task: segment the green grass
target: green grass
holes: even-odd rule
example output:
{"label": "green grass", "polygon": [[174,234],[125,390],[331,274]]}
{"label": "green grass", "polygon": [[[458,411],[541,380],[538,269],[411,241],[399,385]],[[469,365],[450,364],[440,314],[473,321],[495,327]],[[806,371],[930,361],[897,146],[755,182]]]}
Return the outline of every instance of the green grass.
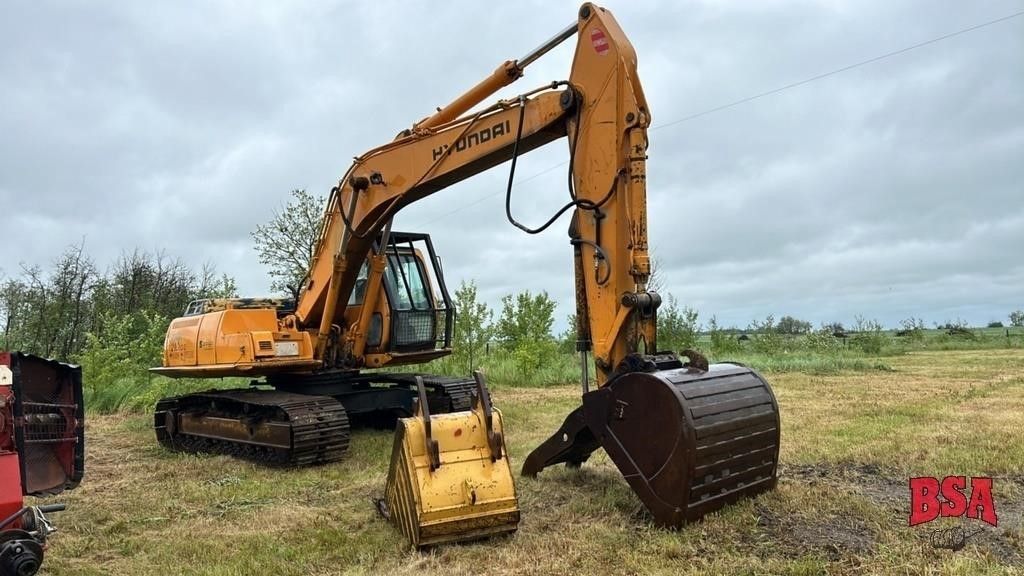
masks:
{"label": "green grass", "polygon": [[860,372],[883,371],[891,371],[892,369],[885,358],[867,356],[859,354],[840,352],[829,354],[806,352],[769,354],[748,352],[747,351],[725,355],[721,358],[714,358],[715,361],[732,361],[742,363],[762,372],[771,373],[797,372],[816,375],[835,374],[847,371]]}
{"label": "green grass", "polygon": [[161,398],[212,389],[243,388],[249,386],[250,378],[173,379],[144,373],[134,377],[125,377],[95,385],[86,381],[83,389],[85,405],[90,413],[114,413],[118,412],[135,413],[152,412],[157,401]]}
{"label": "green grass", "polygon": [[[856,351],[841,350],[825,353],[798,350],[793,352],[759,353],[742,347],[739,351],[709,357],[711,362],[738,362],[767,373],[800,372],[810,374],[833,374],[846,371],[865,372],[891,370],[888,357],[867,355]],[[578,382],[580,378],[579,355],[562,352],[554,355],[540,368],[523,370],[509,354],[498,351],[481,357],[477,364],[485,373],[488,383],[493,387],[549,387]],[[425,372],[440,373],[450,375],[463,375],[469,373],[469,364],[466,360],[445,359],[430,363],[421,369]],[[595,372],[592,356],[588,367],[592,378]]]}
{"label": "green grass", "polygon": [[[712,361],[737,361],[769,374],[796,372],[817,375],[837,374],[844,372],[883,372],[891,369],[892,358],[921,351],[934,351],[1024,349],[1024,327],[972,329],[973,337],[951,336],[942,330],[923,330],[920,338],[895,337],[894,331],[880,332],[881,347],[877,353],[870,354],[858,349],[854,338],[829,342],[826,350],[811,349],[805,336],[779,336],[774,341],[777,348],[761,352],[753,341],[733,342],[733,350],[726,353],[714,353],[707,334],[698,338],[698,347],[709,355]],[[398,366],[389,369],[403,372],[412,371],[461,376],[470,375],[472,367],[482,368],[491,387],[552,387],[578,382],[580,378],[579,355],[556,349],[541,358],[531,358],[529,363],[496,345],[488,353],[480,355],[472,364],[465,357],[446,357],[421,366]],[[150,412],[159,398],[213,388],[247,387],[251,380],[242,378],[172,380],[140,370],[134,375],[108,380],[95,378],[86,382],[86,403],[90,411],[98,413],[129,412]],[[596,374],[591,357],[590,374]]]}
{"label": "green grass", "polygon": [[[86,477],[79,489],[61,496],[69,511],[54,516],[60,530],[52,539],[44,569],[46,574],[283,574],[851,574],[1021,574],[1024,563],[1024,434],[1024,350],[984,350],[953,352],[913,352],[884,359],[887,369],[775,372],[768,374],[780,405],[783,422],[780,483],[775,491],[738,503],[679,531],[657,529],[612,463],[600,452],[578,471],[555,466],[534,479],[516,478],[523,519],[515,536],[413,552],[398,531],[377,516],[370,500],[383,492],[392,441],[390,431],[356,431],[347,458],[333,465],[299,470],[274,470],[220,456],[190,456],[170,453],[156,446],[146,416],[127,414],[88,416]],[[994,475],[999,527],[986,529],[959,552],[937,551],[927,545],[928,528],[907,528],[909,475]],[[541,387],[497,386],[492,396],[505,415],[508,451],[516,472],[530,450],[547,437],[579,402],[576,384]]]}
{"label": "green grass", "polygon": [[[897,330],[884,330],[879,333],[884,340],[883,353],[890,355],[916,350],[963,350],[986,349],[1007,349],[1024,348],[1024,327],[1008,327],[1006,328],[969,328],[970,335],[951,335],[941,329],[924,329],[916,336],[897,336]],[[801,350],[806,340],[806,336],[779,336],[782,349]],[[854,342],[856,334],[851,332],[846,339],[839,341],[838,351],[855,354],[858,352]],[[711,349],[711,339],[709,334],[702,334],[698,340],[698,346],[705,351]],[[746,341],[736,343],[740,353],[751,352],[754,347],[752,342]]]}
{"label": "green grass", "polygon": [[[433,361],[422,366],[407,366],[395,368],[399,371],[418,371],[457,376],[469,375],[474,367],[484,371],[489,387],[543,387],[556,386],[579,381],[580,377],[580,364],[579,355],[556,351],[525,366],[509,352],[496,347],[491,352],[482,355],[471,364],[467,358],[452,356]],[[591,375],[594,371],[592,358],[590,364]]]}

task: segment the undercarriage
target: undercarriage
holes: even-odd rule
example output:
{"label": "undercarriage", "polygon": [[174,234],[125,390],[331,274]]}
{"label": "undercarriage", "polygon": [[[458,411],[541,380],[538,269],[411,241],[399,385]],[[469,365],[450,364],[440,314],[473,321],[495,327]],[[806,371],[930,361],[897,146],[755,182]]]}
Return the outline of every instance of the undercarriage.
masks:
{"label": "undercarriage", "polygon": [[[215,390],[162,399],[157,404],[154,416],[154,427],[158,441],[170,450],[224,454],[268,465],[290,467],[323,464],[340,460],[348,448],[351,423],[384,427],[393,425],[395,418],[413,415],[416,374],[382,373],[325,373],[310,375],[276,375],[248,389]],[[423,378],[431,413],[442,413],[469,410],[474,382],[473,378],[455,378],[431,375],[418,375]]]}

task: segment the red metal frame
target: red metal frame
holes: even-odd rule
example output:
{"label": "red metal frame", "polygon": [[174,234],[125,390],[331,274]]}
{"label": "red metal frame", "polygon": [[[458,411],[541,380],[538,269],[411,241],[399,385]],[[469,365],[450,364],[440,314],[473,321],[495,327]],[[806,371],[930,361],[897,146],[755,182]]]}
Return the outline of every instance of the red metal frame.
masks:
{"label": "red metal frame", "polygon": [[[19,459],[14,442],[13,392],[10,385],[0,385],[0,518],[5,518],[21,509],[23,505],[23,494]],[[10,366],[10,355],[6,353],[0,353],[0,365]],[[20,520],[15,522],[12,528],[20,528]]]}
{"label": "red metal frame", "polygon": [[[20,474],[20,465],[16,453],[0,453],[0,518],[5,518],[15,513],[23,507],[22,488]],[[20,528],[20,520],[16,520],[10,528]]]}

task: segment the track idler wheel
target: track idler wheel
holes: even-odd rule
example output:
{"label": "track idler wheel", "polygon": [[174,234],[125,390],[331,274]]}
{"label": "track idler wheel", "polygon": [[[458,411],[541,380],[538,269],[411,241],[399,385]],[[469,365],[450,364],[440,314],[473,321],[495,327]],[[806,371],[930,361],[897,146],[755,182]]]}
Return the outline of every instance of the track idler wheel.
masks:
{"label": "track idler wheel", "polygon": [[705,371],[695,367],[647,372],[632,372],[615,376],[606,386],[583,395],[583,405],[571,413],[557,433],[530,454],[522,470],[524,476],[534,476],[546,467],[563,461],[570,465],[584,462],[597,447],[602,446],[659,525],[677,528],[735,501],[773,488],[776,484],[780,425],[778,405],[767,382],[751,369],[735,364],[716,364]]}

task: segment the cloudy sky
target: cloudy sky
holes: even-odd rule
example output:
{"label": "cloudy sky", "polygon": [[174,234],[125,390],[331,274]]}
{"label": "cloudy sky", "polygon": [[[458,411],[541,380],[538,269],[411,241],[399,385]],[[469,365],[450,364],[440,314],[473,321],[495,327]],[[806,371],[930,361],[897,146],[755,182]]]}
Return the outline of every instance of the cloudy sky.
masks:
{"label": "cloudy sky", "polygon": [[[892,325],[906,317],[988,323],[1024,306],[1024,15],[712,113],[695,114],[1024,10],[1022,0],[960,1],[647,2],[610,0],[607,4],[633,42],[653,117],[648,178],[651,241],[669,292],[703,314],[739,326],[769,314],[848,323],[858,314]],[[6,2],[0,31],[0,274],[17,275],[19,262],[47,264],[78,241],[103,266],[134,247],[166,251],[198,265],[208,261],[236,278],[243,295],[266,294],[269,280],[253,252],[249,232],[300,187],[323,195],[359,153],[384,142],[479,80],[504,60],[521,56],[575,19],[576,2],[277,2],[93,2]],[[429,231],[443,256],[450,284],[474,278],[490,303],[517,289],[546,290],[559,301],[559,326],[572,308],[571,252],[562,223],[540,236],[526,236],[505,222],[502,208],[506,165],[443,191],[398,215],[396,229]],[[565,201],[566,144],[558,141],[520,160],[512,209],[519,220],[536,226]],[[569,75],[572,40],[536,63],[503,97]]]}

